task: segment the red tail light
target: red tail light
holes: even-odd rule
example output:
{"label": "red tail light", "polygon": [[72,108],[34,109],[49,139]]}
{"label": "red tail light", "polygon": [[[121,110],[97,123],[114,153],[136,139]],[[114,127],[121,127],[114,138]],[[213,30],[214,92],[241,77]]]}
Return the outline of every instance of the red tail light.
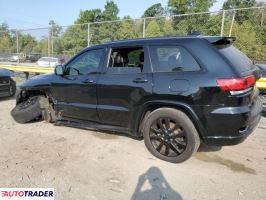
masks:
{"label": "red tail light", "polygon": [[217,79],[217,83],[221,90],[226,91],[231,91],[244,90],[256,84],[256,78],[253,76],[246,76],[248,77],[237,78],[221,79]]}

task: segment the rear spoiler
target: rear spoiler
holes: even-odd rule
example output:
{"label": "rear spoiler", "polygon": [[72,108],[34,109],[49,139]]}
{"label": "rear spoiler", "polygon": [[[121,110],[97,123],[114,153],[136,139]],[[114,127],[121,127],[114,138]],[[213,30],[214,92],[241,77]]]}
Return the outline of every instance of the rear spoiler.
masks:
{"label": "rear spoiler", "polygon": [[202,37],[204,38],[210,42],[212,44],[218,48],[222,48],[232,45],[236,39],[236,37],[226,37],[218,36],[216,37]]}

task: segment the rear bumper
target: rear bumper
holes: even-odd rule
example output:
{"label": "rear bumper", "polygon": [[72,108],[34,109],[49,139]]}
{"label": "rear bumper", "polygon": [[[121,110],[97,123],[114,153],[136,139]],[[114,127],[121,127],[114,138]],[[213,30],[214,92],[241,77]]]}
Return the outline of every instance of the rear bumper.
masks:
{"label": "rear bumper", "polygon": [[203,142],[209,145],[220,146],[227,146],[234,145],[238,144],[242,142],[254,131],[258,124],[260,120],[261,116],[259,114],[254,120],[252,123],[250,123],[246,130],[240,135],[234,136],[213,136],[207,137],[205,141]]}
{"label": "rear bumper", "polygon": [[216,109],[210,113],[210,120],[211,124],[208,124],[206,128],[208,128],[208,134],[203,138],[203,142],[209,145],[221,146],[234,145],[238,144],[244,141],[255,129],[259,122],[261,117],[261,113],[263,106],[261,99],[257,97],[252,106],[234,107],[225,107]]}

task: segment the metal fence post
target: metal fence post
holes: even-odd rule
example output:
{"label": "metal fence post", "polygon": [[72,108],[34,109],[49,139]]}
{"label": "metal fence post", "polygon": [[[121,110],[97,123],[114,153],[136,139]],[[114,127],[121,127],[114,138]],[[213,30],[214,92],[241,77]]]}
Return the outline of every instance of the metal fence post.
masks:
{"label": "metal fence post", "polygon": [[18,55],[19,51],[19,41],[18,38],[19,40],[18,35],[18,30],[16,28],[16,50]]}
{"label": "metal fence post", "polygon": [[143,39],[145,37],[145,33],[146,25],[146,18],[143,18]]}
{"label": "metal fence post", "polygon": [[221,31],[220,35],[223,36],[224,32],[224,28],[225,14],[225,10],[223,10],[222,17],[221,30]]}
{"label": "metal fence post", "polygon": [[88,23],[87,27],[88,25],[87,30],[87,45],[89,48],[90,44],[90,23]]}
{"label": "metal fence post", "polygon": [[54,45],[53,47],[54,43],[53,32],[53,26],[51,29],[51,55],[53,58]]}
{"label": "metal fence post", "polygon": [[47,48],[48,52],[47,50],[48,56],[49,58],[50,56],[50,28],[48,28],[48,39],[47,37],[48,42],[47,44],[48,50]]}
{"label": "metal fence post", "polygon": [[264,10],[262,8],[262,14],[261,21],[260,25],[263,26],[264,18]]}
{"label": "metal fence post", "polygon": [[233,26],[235,19],[235,17],[236,11],[234,11],[232,19],[229,33],[229,37],[231,37]]}

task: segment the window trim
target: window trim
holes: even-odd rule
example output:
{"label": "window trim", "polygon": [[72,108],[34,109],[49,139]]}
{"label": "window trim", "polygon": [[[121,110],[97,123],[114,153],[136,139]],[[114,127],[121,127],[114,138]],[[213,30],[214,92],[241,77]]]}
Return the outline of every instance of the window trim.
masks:
{"label": "window trim", "polygon": [[[149,57],[150,60],[152,73],[197,73],[204,72],[206,71],[201,62],[193,53],[190,49],[185,46],[181,44],[175,44],[171,43],[171,44],[166,43],[164,44],[150,44],[148,45]],[[153,50],[150,48],[159,47],[168,47],[170,46],[177,47],[181,47],[185,49],[193,58],[196,62],[200,68],[199,70],[195,71],[155,71],[154,68],[151,50]]]}

